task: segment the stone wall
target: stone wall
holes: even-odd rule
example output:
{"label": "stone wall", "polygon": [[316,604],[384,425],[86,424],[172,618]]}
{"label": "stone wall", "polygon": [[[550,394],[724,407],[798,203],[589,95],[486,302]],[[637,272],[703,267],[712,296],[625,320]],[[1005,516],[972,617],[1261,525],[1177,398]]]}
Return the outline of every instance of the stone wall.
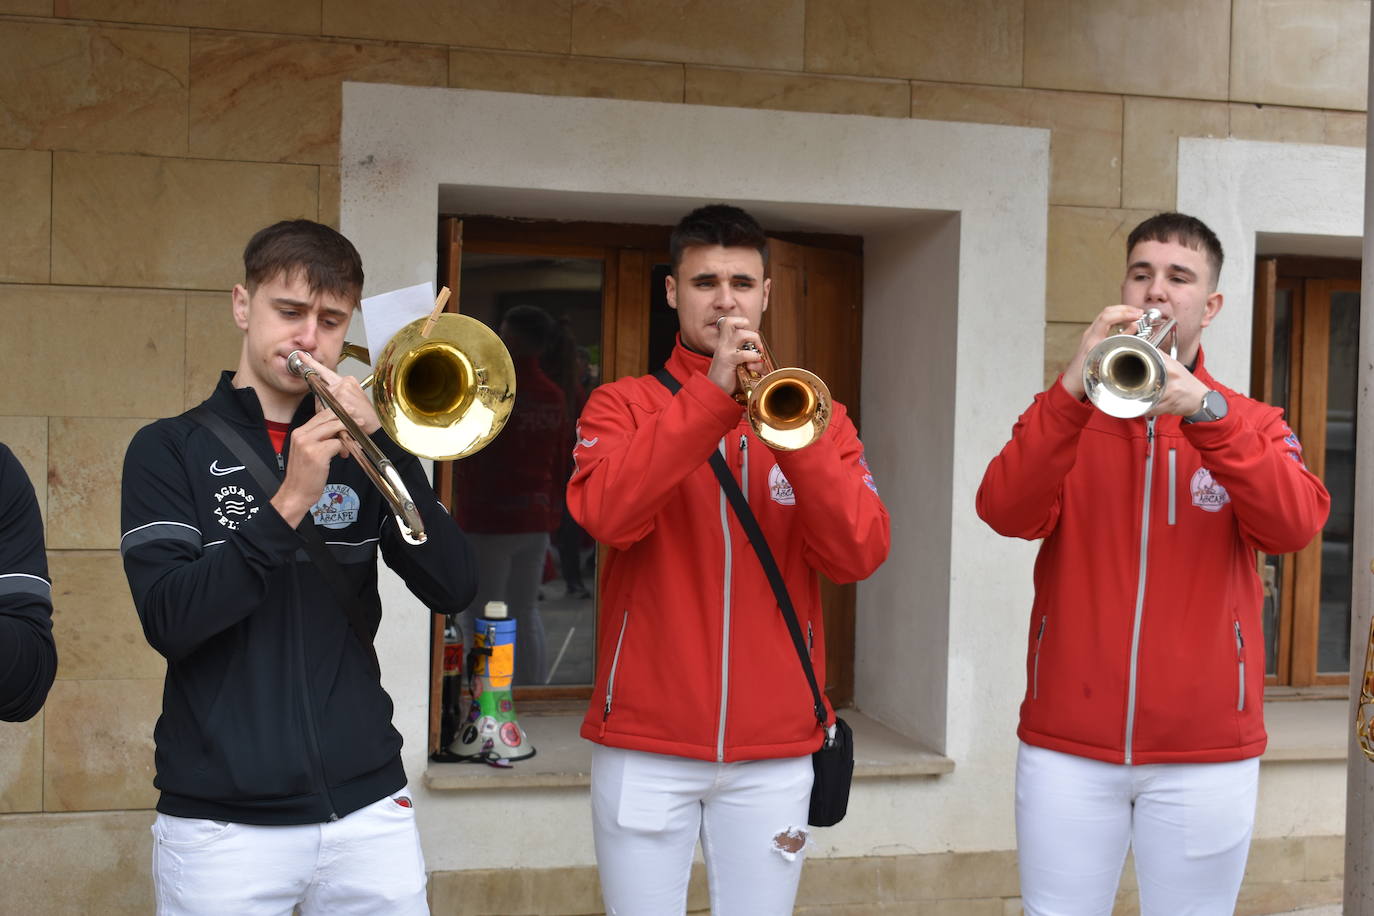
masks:
{"label": "stone wall", "polygon": [[[305,216],[338,225],[340,84],[343,80],[1036,126],[1052,131],[1046,347],[1047,378],[1068,357],[1086,320],[1116,298],[1125,233],[1140,217],[1174,205],[1178,137],[1216,137],[1363,146],[1370,3],[1359,0],[873,0],[515,0],[505,3],[441,0],[239,0],[0,0],[0,341],[0,439],[13,447],[33,479],[46,519],[60,658],[59,678],[44,712],[28,724],[0,725],[0,837],[62,876],[63,893],[146,906],[142,875],[153,800],[151,731],[160,703],[162,663],[143,641],[118,559],[118,492],[123,450],[136,428],[197,403],[238,352],[225,291],[241,277],[240,251],[250,232],[278,218]],[[0,887],[23,880],[0,863]]]}
{"label": "stone wall", "polygon": [[[800,916],[1018,916],[1021,912],[1015,851],[996,851],[809,860],[803,874],[795,913]],[[444,872],[431,875],[430,900],[434,914],[508,914],[512,916],[594,916],[603,912],[594,868],[566,868],[545,870]],[[1258,840],[1252,845],[1244,889],[1237,903],[1236,916],[1280,913],[1300,906],[1337,903],[1342,894],[1343,837]],[[1138,890],[1132,865],[1128,860],[1114,910],[1115,916],[1139,916]],[[688,913],[710,913],[704,867],[696,864],[689,887]]]}

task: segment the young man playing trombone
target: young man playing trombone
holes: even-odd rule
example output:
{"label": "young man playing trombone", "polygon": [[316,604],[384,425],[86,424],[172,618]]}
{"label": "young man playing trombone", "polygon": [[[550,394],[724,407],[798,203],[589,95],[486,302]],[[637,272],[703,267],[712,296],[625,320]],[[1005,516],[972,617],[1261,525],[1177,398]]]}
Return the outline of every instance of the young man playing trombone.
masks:
{"label": "young man playing trombone", "polygon": [[825,737],[817,715],[834,722],[827,704],[818,711],[799,656],[767,577],[707,460],[719,451],[746,497],[785,580],[820,684],[824,685],[824,640],[817,572],[843,583],[865,578],[885,559],[889,542],[889,520],[867,469],[856,431],[841,405],[835,403],[829,426],[811,445],[794,451],[772,449],[751,428],[737,399],[740,367],[758,368],[760,320],[769,304],[765,236],[755,220],[739,208],[717,205],[694,210],[677,225],[671,239],[673,270],[666,283],[668,305],[677,311],[681,332],[665,368],[672,378],[625,378],[595,389],[581,414],[567,505],[576,521],[605,546],[595,687],[580,734],[597,744],[592,763],[593,830],[607,912],[643,916],[684,913],[693,849],[701,838],[715,916],[779,916],[792,912],[806,841],[813,754]]}
{"label": "young man playing trombone", "polygon": [[[334,373],[363,284],[362,261],[349,241],[327,226],[299,219],[266,227],[244,249],[245,281],[232,292],[233,319],[243,333],[240,361],[199,408],[141,429],[128,448],[123,475],[121,552],[145,636],[167,661],[163,709],[155,730],[158,798],[153,871],[159,914],[263,913],[426,914],[425,872],[389,697],[382,688],[371,641],[381,617],[376,568],[377,551],[433,612],[454,614],[465,606],[475,589],[471,553],[461,532],[434,497],[418,461],[389,439],[357,381]],[[392,460],[419,508],[428,536],[421,546],[405,542],[385,501],[344,447],[345,426],[286,365],[291,352],[300,350],[359,428]]]}
{"label": "young man playing trombone", "polygon": [[[1283,554],[1305,547],[1326,520],[1330,497],[1302,462],[1301,447],[1278,410],[1225,387],[1206,369],[1200,336],[1223,306],[1217,283],[1223,255],[1215,234],[1196,218],[1168,212],[1144,221],[1129,235],[1121,304],[1106,307],[1089,327],[1063,375],[1022,414],[1007,445],[988,467],[977,497],[978,514],[1002,535],[1042,540],[1036,564],[1016,782],[1016,814],[1022,898],[1028,916],[1110,914],[1127,848],[1133,846],[1143,916],[1219,916],[1233,912],[1244,870],[1255,811],[1259,755],[1264,751],[1262,594],[1254,552]],[[1150,308],[1175,321],[1177,357],[1158,352],[1158,399],[1095,408],[1086,396],[1084,367],[1115,326],[1143,318]],[[1117,381],[1127,391],[1135,382],[1124,373]],[[1089,389],[1101,380],[1090,368]]]}

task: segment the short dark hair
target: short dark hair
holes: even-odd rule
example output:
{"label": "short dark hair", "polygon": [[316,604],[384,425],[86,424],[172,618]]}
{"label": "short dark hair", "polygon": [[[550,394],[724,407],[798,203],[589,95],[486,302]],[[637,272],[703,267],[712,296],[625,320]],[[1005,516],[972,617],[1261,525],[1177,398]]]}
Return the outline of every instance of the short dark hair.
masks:
{"label": "short dark hair", "polygon": [[753,248],[759,252],[765,266],[768,262],[768,246],[767,237],[759,223],[743,209],[725,204],[712,204],[695,209],[681,219],[670,236],[670,251],[674,275],[680,265],[684,250],[690,247],[712,246]]}
{"label": "short dark hair", "polygon": [[281,221],[260,230],[251,238],[244,250],[245,285],[250,294],[261,284],[279,276],[291,279],[302,273],[311,292],[332,294],[358,305],[364,281],[362,262],[357,250],[347,238],[332,228],[310,220],[298,219]]}
{"label": "short dark hair", "polygon": [[557,324],[552,316],[542,308],[530,305],[516,305],[505,312],[500,319],[500,324],[506,325],[522,339],[529,352],[544,353],[553,341],[557,330]]}
{"label": "short dark hair", "polygon": [[1137,244],[1144,241],[1175,242],[1203,253],[1207,259],[1212,272],[1210,288],[1215,291],[1223,262],[1223,251],[1219,239],[1207,225],[1197,218],[1177,212],[1164,212],[1149,218],[1139,224],[1129,235],[1126,248],[1128,260]]}

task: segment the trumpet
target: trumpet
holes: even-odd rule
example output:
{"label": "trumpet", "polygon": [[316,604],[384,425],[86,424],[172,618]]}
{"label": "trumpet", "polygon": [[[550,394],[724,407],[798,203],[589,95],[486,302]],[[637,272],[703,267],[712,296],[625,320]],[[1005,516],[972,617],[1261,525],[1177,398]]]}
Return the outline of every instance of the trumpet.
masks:
{"label": "trumpet", "polygon": [[[515,377],[512,359],[498,336],[482,323],[467,316],[450,313],[439,315],[426,334],[427,317],[414,320],[395,334],[382,350],[363,386],[372,389],[372,399],[383,429],[400,447],[417,456],[434,460],[455,460],[475,453],[495,439],[509,417],[515,398]],[[345,429],[344,444],[388,502],[405,541],[416,546],[427,540],[421,515],[394,466],[333,397],[317,372],[304,364],[299,351],[292,351],[286,360],[289,371],[305,380],[315,396],[339,418]],[[371,363],[367,349],[346,343],[342,355]]]}
{"label": "trumpet", "polygon": [[827,429],[832,411],[832,400],[827,384],[815,374],[800,368],[777,368],[770,350],[760,334],[761,350],[750,342],[741,347],[758,353],[764,368],[762,373],[751,370],[744,364],[737,366],[739,389],[735,397],[746,409],[749,421],[756,435],[773,448],[784,450],[798,450],[813,444]]}
{"label": "trumpet", "polygon": [[[1163,393],[1167,372],[1160,349],[1162,342],[1175,330],[1175,319],[1163,320],[1159,309],[1150,309],[1135,322],[1135,331],[1124,331],[1107,337],[1089,351],[1083,365],[1083,383],[1087,396],[1098,409],[1112,416],[1127,419],[1142,416],[1155,406]],[[1170,349],[1170,355],[1176,357],[1176,333]]]}

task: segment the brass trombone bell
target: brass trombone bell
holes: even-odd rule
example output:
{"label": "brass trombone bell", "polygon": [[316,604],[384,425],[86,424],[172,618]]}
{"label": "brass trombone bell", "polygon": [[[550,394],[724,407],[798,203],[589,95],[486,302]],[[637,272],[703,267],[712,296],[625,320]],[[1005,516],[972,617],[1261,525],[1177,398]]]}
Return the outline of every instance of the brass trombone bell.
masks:
{"label": "brass trombone bell", "polygon": [[771,447],[782,450],[799,450],[812,444],[823,435],[829,424],[832,411],[832,399],[826,383],[812,372],[799,368],[776,368],[771,352],[760,334],[761,351],[748,342],[743,349],[757,350],[765,371],[758,373],[741,364],[737,368],[739,390],[735,397],[745,406],[749,421],[756,435]]}
{"label": "brass trombone bell", "polygon": [[472,455],[493,441],[508,419],[515,402],[515,370],[509,353],[497,334],[475,318],[447,312],[439,316],[428,338],[421,335],[427,318],[410,322],[393,336],[374,363],[373,401],[383,426],[394,441],[415,455],[435,460],[454,460]]}
{"label": "brass trombone bell", "polygon": [[[1083,365],[1083,385],[1088,398],[1101,411],[1117,418],[1132,418],[1142,416],[1154,407],[1163,393],[1167,372],[1159,346],[1175,329],[1175,319],[1163,320],[1159,309],[1150,309],[1135,323],[1135,329],[1108,336],[1089,351]],[[1170,354],[1176,357],[1176,333]]]}

